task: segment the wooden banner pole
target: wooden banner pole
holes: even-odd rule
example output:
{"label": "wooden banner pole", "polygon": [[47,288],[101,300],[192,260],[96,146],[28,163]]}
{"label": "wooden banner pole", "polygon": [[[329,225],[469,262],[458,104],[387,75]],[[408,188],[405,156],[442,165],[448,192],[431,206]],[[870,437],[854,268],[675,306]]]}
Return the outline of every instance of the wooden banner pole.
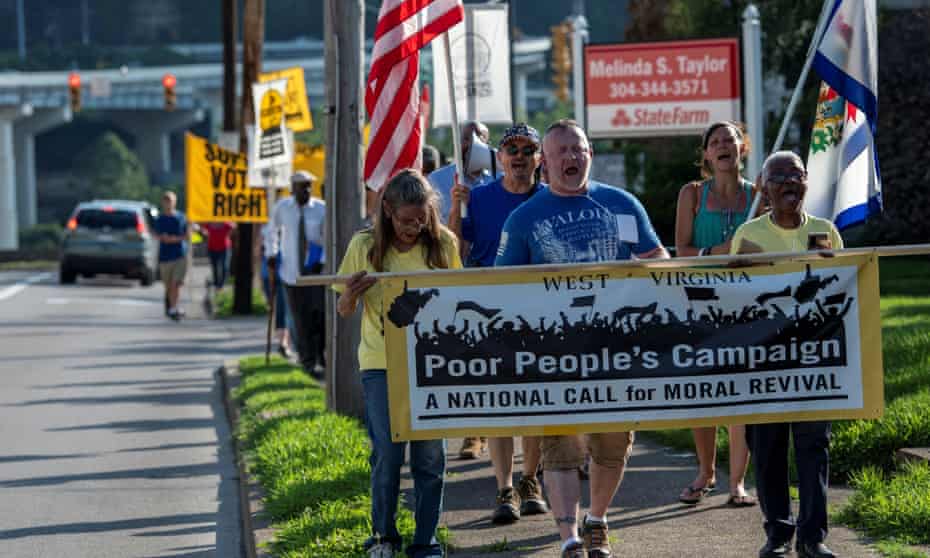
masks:
{"label": "wooden banner pole", "polygon": [[[380,279],[430,277],[449,275],[462,276],[472,274],[531,272],[570,273],[576,269],[593,270],[605,270],[619,268],[645,268],[656,269],[735,264],[740,267],[752,264],[761,265],[789,261],[809,261],[820,260],[831,255],[853,256],[860,255],[874,255],[882,257],[921,255],[930,255],[930,244],[853,248],[831,251],[788,252],[755,254],[725,255],[663,259],[633,260],[574,264],[551,264],[501,267],[497,268],[473,268],[454,270],[436,270],[407,273],[372,273],[371,276]],[[297,281],[297,286],[309,286],[343,284],[350,278],[346,275],[319,275],[300,277]]]}

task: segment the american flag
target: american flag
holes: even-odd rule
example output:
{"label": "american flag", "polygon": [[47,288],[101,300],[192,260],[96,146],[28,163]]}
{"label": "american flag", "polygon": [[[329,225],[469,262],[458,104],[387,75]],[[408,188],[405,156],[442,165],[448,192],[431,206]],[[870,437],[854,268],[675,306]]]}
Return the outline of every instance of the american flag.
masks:
{"label": "american flag", "polygon": [[435,38],[464,19],[461,0],[383,0],[377,24],[371,64],[366,87],[365,102],[371,125],[371,135],[365,161],[364,177],[369,188],[380,190],[399,169],[418,166],[422,147],[422,131],[420,123],[419,66],[419,50]]}

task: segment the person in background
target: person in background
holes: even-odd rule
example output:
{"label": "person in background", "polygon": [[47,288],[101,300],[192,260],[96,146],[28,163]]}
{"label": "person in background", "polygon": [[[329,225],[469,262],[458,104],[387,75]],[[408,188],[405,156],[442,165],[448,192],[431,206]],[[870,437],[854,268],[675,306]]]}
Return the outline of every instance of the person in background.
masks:
{"label": "person in background", "polygon": [[[299,359],[304,370],[320,380],[324,373],[325,322],[324,287],[297,287],[297,281],[300,276],[320,273],[325,261],[324,242],[325,202],[311,197],[310,191],[314,176],[305,171],[298,171],[291,178],[292,196],[282,199],[275,205],[269,224],[271,229],[265,237],[266,243],[264,247],[270,273],[278,271],[281,281],[285,286],[285,293],[297,336],[296,343]],[[278,255],[280,251],[280,269]]]}
{"label": "person in background", "polygon": [[422,151],[422,173],[427,176],[438,168],[440,163],[440,157],[438,149],[432,145],[424,144]]}
{"label": "person in background", "polygon": [[[541,190],[511,213],[502,230],[495,266],[590,262],[668,257],[641,203],[632,195],[618,188],[589,181],[593,149],[579,124],[571,120],[559,120],[549,127],[543,140],[543,159],[548,172],[548,188]],[[542,436],[542,457],[546,490],[562,543],[561,558],[611,558],[606,514],[610,503],[619,487],[633,444],[633,432],[610,432],[584,435]],[[584,465],[586,448],[591,457],[590,474],[590,511],[582,522],[582,539],[577,535],[581,485],[578,469]]]}
{"label": "person in background", "polygon": [[[700,167],[703,180],[689,183],[681,188],[678,198],[675,233],[676,255],[682,257],[727,254],[730,248],[730,240],[737,227],[748,220],[753,198],[753,184],[741,177],[742,163],[750,151],[750,141],[740,125],[732,122],[722,121],[711,124],[703,133],[700,154]],[[716,485],[716,439],[717,427],[699,427],[692,430],[699,467],[698,476],[679,494],[679,500],[686,505],[697,505]],[[746,493],[744,483],[749,457],[744,425],[730,424],[729,429],[729,459],[730,465],[728,506],[743,507],[756,505],[756,499]]]}
{"label": "person in background", "polygon": [[[383,331],[382,287],[368,273],[461,268],[455,235],[441,224],[438,213],[438,197],[421,173],[411,168],[399,172],[384,187],[373,227],[358,233],[351,240],[338,271],[338,275],[352,275],[347,283],[334,285],[333,289],[340,293],[336,309],[342,317],[352,316],[362,301],[363,311],[358,357],[365,403],[365,419],[371,443],[371,521],[373,536],[364,544],[369,556],[383,558],[395,557],[403,542],[395,524],[400,487],[400,475],[407,443],[392,441],[388,404],[385,343]],[[410,441],[410,468],[414,483],[414,513],[416,528],[411,546],[406,551],[410,558],[442,558],[443,552],[435,537],[442,509],[445,468],[445,440]]]}
{"label": "person in background", "polygon": [[220,290],[224,287],[229,270],[229,262],[232,245],[231,235],[235,229],[235,224],[230,222],[214,222],[201,225],[201,229],[206,231],[207,237],[207,249],[211,267],[212,277],[212,284],[215,289]]}
{"label": "person in background", "polygon": [[[438,169],[427,175],[429,181],[440,197],[440,213],[443,223],[447,223],[451,207],[451,192],[456,183],[456,166],[455,161]],[[485,143],[489,143],[489,130],[482,122],[470,121],[462,124],[460,130],[462,157],[462,163],[467,166],[474,134]],[[469,187],[474,187],[489,182],[498,176],[496,169],[482,169],[470,174],[466,173],[464,177],[458,177],[459,183]]]}
{"label": "person in background", "polygon": [[[271,233],[271,227],[269,223],[264,223],[260,230],[262,243],[259,248],[261,259],[260,273],[263,292],[267,301],[271,301],[274,295],[274,302],[275,314],[274,318],[275,328],[275,337],[278,347],[278,353],[287,360],[293,360],[295,356],[291,348],[291,330],[295,329],[288,307],[284,286],[280,276],[280,269],[275,269],[274,282],[274,293],[271,292],[271,278],[268,263],[268,258],[265,253],[265,246],[268,242],[267,235]],[[280,254],[276,254],[278,261],[280,261]]]}
{"label": "person in background", "polygon": [[155,229],[158,235],[159,243],[159,272],[166,289],[167,313],[170,318],[176,321],[182,318],[185,312],[179,307],[180,289],[184,282],[187,270],[186,249],[186,242],[189,238],[190,228],[183,213],[176,210],[177,200],[176,194],[172,191],[165,191],[162,197],[161,203],[162,211],[155,222]]}
{"label": "person in background", "polygon": [[[452,191],[457,183],[457,171],[455,161],[442,167],[427,175],[431,184],[440,196],[440,213],[443,223],[449,223],[453,195]],[[469,121],[463,123],[460,128],[461,145],[463,165],[467,165],[473,137],[476,136],[485,143],[489,143],[489,131],[486,125],[478,121]],[[478,459],[483,453],[487,447],[487,437],[467,437],[463,441],[458,456],[463,459]],[[497,177],[491,170],[483,169],[477,172],[458,178],[458,183],[469,188],[473,188],[491,181]]]}
{"label": "person in background", "polygon": [[[449,217],[449,227],[457,235],[467,267],[490,267],[494,264],[504,223],[511,212],[533,196],[542,187],[536,180],[536,173],[541,159],[539,134],[535,128],[519,122],[506,130],[500,140],[497,155],[500,166],[505,173],[502,177],[471,189],[458,183],[452,190],[453,202]],[[540,438],[536,436],[524,436],[521,441],[523,450],[523,475],[515,492],[513,482],[514,437],[491,438],[487,441],[497,483],[497,493],[492,522],[498,524],[510,524],[524,515],[547,513],[548,509],[536,474],[540,459]],[[467,203],[468,211],[467,217],[461,218],[460,206]],[[477,439],[469,438],[472,444]]]}
{"label": "person in background", "polygon": [[[752,453],[759,501],[763,514],[767,541],[759,553],[760,558],[780,558],[790,554],[792,537],[797,534],[796,548],[799,558],[832,558],[836,555],[824,544],[828,531],[827,499],[831,423],[826,421],[748,425],[747,434]],[[802,252],[808,250],[813,239],[817,239],[818,248],[833,250],[843,248],[843,240],[833,223],[806,213],[802,208],[808,186],[806,170],[800,156],[790,151],[781,151],[770,154],[763,166],[761,180],[771,207],[770,211],[740,226],[731,240],[730,254],[777,252]],[[799,512],[796,520],[792,513],[789,489],[789,433],[792,439],[799,491]]]}

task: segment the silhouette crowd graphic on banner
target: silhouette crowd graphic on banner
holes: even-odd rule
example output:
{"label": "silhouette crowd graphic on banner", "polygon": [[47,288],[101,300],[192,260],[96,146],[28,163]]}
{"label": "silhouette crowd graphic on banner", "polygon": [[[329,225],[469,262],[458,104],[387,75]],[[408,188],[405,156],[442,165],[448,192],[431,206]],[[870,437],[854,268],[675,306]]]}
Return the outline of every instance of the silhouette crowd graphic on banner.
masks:
{"label": "silhouette crowd graphic on banner", "polygon": [[568,307],[582,310],[582,316],[571,318],[564,310],[531,320],[521,315],[506,317],[500,308],[487,308],[475,301],[460,300],[449,323],[423,323],[416,318],[429,301],[441,294],[439,289],[406,290],[393,302],[387,317],[398,327],[411,327],[415,338],[417,382],[420,387],[486,385],[534,382],[603,380],[741,373],[847,365],[845,318],[855,300],[844,292],[824,293],[827,286],[839,280],[836,274],[823,278],[812,273],[809,265],[800,283],[756,296],[755,302],[733,311],[721,305],[714,287],[683,287],[689,305],[682,315],[670,308],[660,308],[659,301],[637,306],[628,305],[606,312],[595,307],[597,295],[574,297]]}

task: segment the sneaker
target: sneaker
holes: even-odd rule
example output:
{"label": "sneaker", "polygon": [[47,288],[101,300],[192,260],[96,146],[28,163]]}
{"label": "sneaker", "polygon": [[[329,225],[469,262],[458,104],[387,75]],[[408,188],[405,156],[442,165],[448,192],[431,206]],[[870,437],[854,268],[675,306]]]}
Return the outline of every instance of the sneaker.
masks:
{"label": "sneaker", "polygon": [[486,439],[477,437],[465,437],[463,441],[459,454],[460,459],[478,459],[483,452],[486,444]]}
{"label": "sneaker", "polygon": [[520,508],[519,499],[520,497],[512,487],[509,487],[499,490],[496,499],[497,506],[492,515],[492,523],[500,525],[510,524],[520,519]]}
{"label": "sneaker", "polygon": [[585,558],[584,544],[577,542],[572,544],[571,544],[560,553],[560,558]]}
{"label": "sneaker", "polygon": [[588,553],[588,558],[611,558],[611,551],[608,536],[608,528],[607,524],[602,522],[589,520],[587,515],[583,521],[582,534],[585,549]]}
{"label": "sneaker", "polygon": [[396,544],[389,540],[380,538],[379,536],[373,536],[366,541],[363,547],[369,558],[393,558],[402,556],[400,549],[401,544],[399,540]]}
{"label": "sneaker", "polygon": [[547,513],[549,510],[543,495],[539,482],[535,476],[524,476],[520,481],[518,487],[518,491],[521,502],[520,509],[521,515],[534,515]]}
{"label": "sneaker", "polygon": [[172,309],[170,310],[169,310],[167,315],[171,319],[175,321],[179,321],[180,320],[182,316],[180,312],[176,309]]}

